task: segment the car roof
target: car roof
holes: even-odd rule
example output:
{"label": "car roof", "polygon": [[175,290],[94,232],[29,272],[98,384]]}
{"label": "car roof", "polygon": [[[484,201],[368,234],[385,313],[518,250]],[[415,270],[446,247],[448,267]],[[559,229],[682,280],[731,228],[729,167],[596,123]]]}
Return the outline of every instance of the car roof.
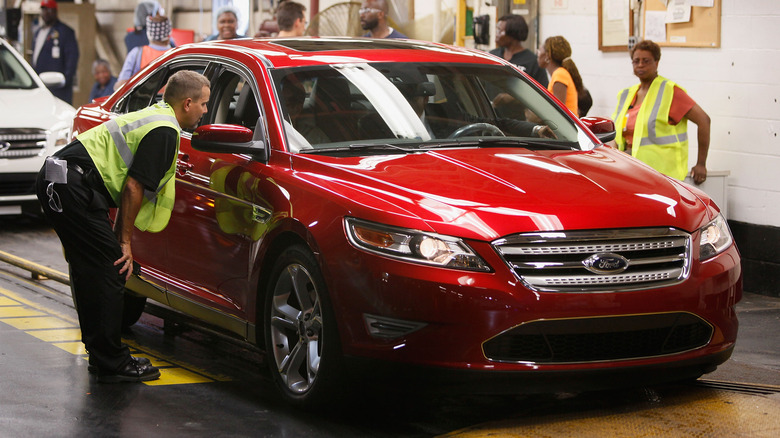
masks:
{"label": "car roof", "polygon": [[300,37],[302,38],[252,39],[248,38],[216,41],[186,45],[181,47],[181,52],[194,51],[200,53],[217,54],[225,49],[236,50],[262,58],[272,67],[281,68],[341,63],[384,62],[437,62],[502,64],[501,60],[485,52],[466,48],[415,40],[379,39],[339,37]]}

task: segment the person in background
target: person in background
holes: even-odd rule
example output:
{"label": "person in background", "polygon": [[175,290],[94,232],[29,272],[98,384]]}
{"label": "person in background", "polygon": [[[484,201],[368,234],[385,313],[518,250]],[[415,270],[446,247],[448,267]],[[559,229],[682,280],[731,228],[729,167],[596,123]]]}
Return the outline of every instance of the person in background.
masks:
{"label": "person in background", "polygon": [[[124,114],[82,133],[72,142],[47,159],[36,180],[36,194],[46,217],[53,226],[62,243],[69,266],[71,285],[79,320],[82,341],[89,355],[89,369],[101,383],[134,382],[153,380],[160,377],[160,371],[146,359],[131,356],[128,347],[122,344],[121,333],[125,284],[135,270],[132,249],[133,230],[160,232],[166,227],[175,201],[175,174],[181,129],[194,129],[207,109],[211,85],[206,77],[188,70],[173,73],[166,84],[162,102],[135,112]],[[112,206],[118,208],[115,224],[110,221],[109,210]]]}
{"label": "person in background", "polygon": [[169,42],[171,29],[171,24],[167,17],[160,15],[146,18],[146,31],[150,44],[140,47],[136,47],[128,53],[115,85],[115,90],[125,83],[134,75],[170,48]]}
{"label": "person in background", "polygon": [[238,10],[229,4],[217,10],[216,17],[216,26],[218,30],[218,33],[208,36],[204,41],[220,40],[224,40],[238,38],[243,38],[246,36],[237,34],[238,22]]}
{"label": "person in background", "polygon": [[281,96],[286,114],[285,127],[291,147],[291,151],[297,152],[303,149],[311,148],[311,144],[329,143],[329,139],[322,129],[317,126],[312,119],[303,116],[304,105],[306,97],[306,92],[304,84],[293,74],[284,77],[281,83]]}
{"label": "person in background", "polygon": [[[618,103],[612,118],[616,126],[616,146],[621,150],[644,162],[665,175],[682,181],[690,173],[695,184],[702,184],[707,178],[706,162],[710,141],[710,117],[687,93],[674,82],[659,75],[658,66],[661,55],[661,49],[657,44],[649,40],[644,40],[635,45],[630,52],[634,73],[641,82],[618,93]],[[697,125],[698,154],[695,166],[688,172],[688,154],[687,123],[688,119]]]}
{"label": "person in background", "polygon": [[359,10],[361,27],[369,32],[362,37],[379,38],[387,38],[404,39],[408,37],[389,26],[387,22],[387,17],[389,8],[386,0],[364,0]]}
{"label": "person in background", "polygon": [[95,82],[91,90],[89,97],[90,102],[97,98],[108,96],[113,93],[117,78],[111,74],[110,65],[107,60],[97,59],[93,63],[92,68],[92,72]]}
{"label": "person in background", "polygon": [[530,50],[522,46],[523,42],[527,40],[529,30],[526,21],[522,16],[514,14],[510,14],[502,17],[497,21],[495,40],[497,47],[489,52],[490,53],[506,60],[519,67],[540,84],[546,88],[548,85],[548,79],[546,71],[540,67],[537,61],[537,56]]}
{"label": "person in background", "polygon": [[579,115],[578,104],[579,94],[583,89],[582,79],[576,66],[571,58],[572,52],[569,42],[562,36],[553,36],[546,39],[543,45],[539,48],[537,60],[540,67],[545,68],[550,75],[548,90],[557,98],[575,115]]}
{"label": "person in background", "polygon": [[302,4],[292,1],[286,1],[278,7],[276,16],[279,29],[278,37],[294,37],[304,35],[306,28],[306,23],[305,14],[306,8]]}
{"label": "person in background", "polygon": [[36,73],[51,72],[61,72],[65,77],[65,84],[59,88],[51,89],[52,94],[69,104],[73,104],[73,85],[80,54],[74,30],[58,19],[58,8],[56,0],[42,0],[40,4],[40,17],[43,23],[35,33],[32,43],[33,49],[32,65]]}
{"label": "person in background", "polygon": [[[130,53],[133,48],[148,45],[149,41],[146,30],[146,18],[158,15],[165,15],[164,11],[161,6],[157,1],[140,1],[136,7],[134,15],[134,27],[128,30],[124,40],[126,48],[126,53]],[[171,47],[175,46],[172,40],[169,43]]]}
{"label": "person in background", "polygon": [[263,20],[254,36],[256,38],[264,37],[265,38],[278,36],[279,28],[277,18],[277,12],[281,6],[288,0],[279,0],[277,7],[273,14],[273,18]]}

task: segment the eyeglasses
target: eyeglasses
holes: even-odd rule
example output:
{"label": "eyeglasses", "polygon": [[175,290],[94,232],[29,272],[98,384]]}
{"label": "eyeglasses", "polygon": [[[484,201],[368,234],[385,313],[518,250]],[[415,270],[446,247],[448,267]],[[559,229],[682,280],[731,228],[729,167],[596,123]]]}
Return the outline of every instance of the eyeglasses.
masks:
{"label": "eyeglasses", "polygon": [[632,64],[634,65],[638,65],[642,64],[647,65],[652,63],[656,61],[653,59],[644,58],[640,59],[639,58],[637,59],[632,59]]}
{"label": "eyeglasses", "polygon": [[49,182],[49,183],[46,189],[46,193],[48,197],[48,204],[51,209],[56,212],[60,213],[63,211],[60,199],[58,193],[54,189],[54,182]]}
{"label": "eyeglasses", "polygon": [[359,14],[376,13],[382,12],[382,10],[381,9],[373,8],[360,8],[359,10]]}

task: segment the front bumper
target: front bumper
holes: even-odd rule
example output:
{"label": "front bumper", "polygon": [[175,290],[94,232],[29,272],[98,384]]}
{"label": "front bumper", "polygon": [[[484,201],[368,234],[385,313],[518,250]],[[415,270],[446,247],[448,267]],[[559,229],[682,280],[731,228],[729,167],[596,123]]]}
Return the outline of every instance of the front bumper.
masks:
{"label": "front bumper", "polygon": [[[466,370],[493,373],[577,373],[603,371],[613,373],[634,369],[674,367],[685,363],[693,364],[691,375],[710,370],[726,359],[736,340],[738,324],[734,307],[742,293],[741,270],[736,247],[732,247],[705,263],[695,262],[687,279],[679,284],[661,288],[625,292],[581,293],[542,292],[529,290],[511,273],[499,268],[493,273],[477,273],[434,268],[399,262],[359,252],[327,266],[329,272],[337,271],[338,275],[329,275],[329,287],[338,321],[343,351],[346,355],[443,370]],[[618,319],[630,320],[634,317],[652,322],[655,314],[660,319],[689,314],[695,329],[709,328],[706,334],[695,330],[689,334],[691,341],[675,349],[664,349],[652,354],[620,354],[620,347],[612,348],[607,356],[587,357],[588,349],[599,350],[594,337],[588,335]],[[530,323],[575,320],[580,332],[558,333],[569,336],[586,355],[558,361],[496,358],[485,352],[490,340]],[[372,336],[366,324],[366,315],[380,316],[419,324],[419,328],[395,338]],[[618,339],[626,349],[634,349],[635,335],[628,330],[611,330],[611,339]],[[492,267],[503,267],[500,258],[486,260]],[[482,255],[491,254],[488,246],[475,249]]]}
{"label": "front bumper", "polygon": [[37,177],[37,173],[0,173],[0,215],[20,214],[24,212],[29,213],[35,213],[40,212],[40,206],[35,191],[35,182]]}
{"label": "front bumper", "polygon": [[465,394],[513,395],[543,393],[596,391],[648,386],[665,383],[690,381],[715,370],[717,366],[728,360],[733,352],[733,346],[715,354],[667,363],[622,367],[618,369],[598,368],[594,369],[509,371],[446,369],[388,362],[350,356],[345,360],[347,372],[390,390],[406,393]]}

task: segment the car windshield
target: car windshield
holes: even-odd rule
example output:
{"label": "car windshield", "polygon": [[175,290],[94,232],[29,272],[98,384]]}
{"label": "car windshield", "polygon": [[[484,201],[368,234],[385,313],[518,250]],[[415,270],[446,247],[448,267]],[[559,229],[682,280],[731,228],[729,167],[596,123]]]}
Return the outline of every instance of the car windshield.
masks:
{"label": "car windshield", "polygon": [[0,89],[29,89],[36,88],[37,84],[11,50],[4,45],[0,45]]}
{"label": "car windshield", "polygon": [[510,67],[486,65],[429,63],[352,63],[336,65],[275,70],[273,74],[283,111],[289,151],[304,153],[350,153],[356,150],[392,151],[396,152],[422,150],[439,147],[482,147],[515,145],[524,147],[590,150],[597,145],[548,97],[542,94],[530,81]]}

